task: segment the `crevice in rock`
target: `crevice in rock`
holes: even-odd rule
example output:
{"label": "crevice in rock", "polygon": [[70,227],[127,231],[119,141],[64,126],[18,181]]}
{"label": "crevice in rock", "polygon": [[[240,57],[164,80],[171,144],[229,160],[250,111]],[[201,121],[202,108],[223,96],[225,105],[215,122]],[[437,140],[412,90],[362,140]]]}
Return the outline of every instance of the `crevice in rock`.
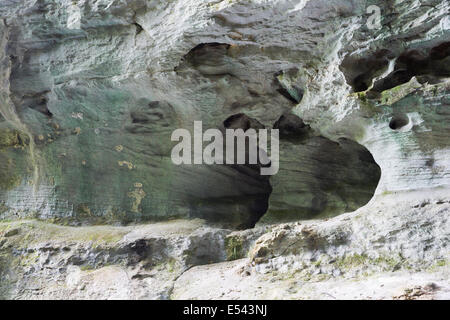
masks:
{"label": "crevice in rock", "polygon": [[301,102],[303,98],[304,91],[297,82],[298,81],[293,80],[296,76],[299,70],[297,68],[293,68],[288,70],[284,71],[277,72],[274,76],[275,81],[277,86],[278,86],[277,91],[279,93],[295,105]]}
{"label": "crevice in rock", "polygon": [[133,24],[136,28],[136,36],[138,35],[144,30],[142,26],[136,22],[133,23]]}
{"label": "crevice in rock", "polygon": [[278,88],[277,91],[279,93],[283,96],[288,100],[294,104],[297,104],[301,101],[299,101],[290,94],[285,88],[281,87],[282,88]]}

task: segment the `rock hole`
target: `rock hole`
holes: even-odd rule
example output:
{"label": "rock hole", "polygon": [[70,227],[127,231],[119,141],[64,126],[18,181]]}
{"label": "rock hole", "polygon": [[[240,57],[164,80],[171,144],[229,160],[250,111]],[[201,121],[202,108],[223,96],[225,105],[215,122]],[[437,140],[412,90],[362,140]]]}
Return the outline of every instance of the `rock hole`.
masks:
{"label": "rock hole", "polygon": [[303,120],[295,115],[290,113],[286,113],[281,116],[274,125],[274,129],[279,129],[279,134],[281,139],[290,140],[294,140],[301,139],[307,137],[311,130],[311,127],[303,122]]}
{"label": "rock hole", "polygon": [[409,124],[410,120],[408,116],[404,114],[400,114],[402,115],[395,115],[391,120],[389,124],[389,127],[393,130],[399,130]]}
{"label": "rock hole", "polygon": [[242,129],[246,131],[251,128],[256,129],[261,129],[265,126],[258,121],[249,117],[243,113],[239,113],[231,116],[224,121],[223,124],[225,128],[230,129]]}
{"label": "rock hole", "polygon": [[296,115],[289,113],[281,116],[274,126],[280,130],[280,169],[277,175],[271,177],[270,181],[273,189],[269,201],[269,208],[267,213],[259,220],[263,223],[271,223],[290,222],[308,219],[323,219],[354,211],[365,205],[373,198],[381,176],[381,170],[368,149],[356,142],[349,139],[341,138],[337,142],[321,136],[316,133]]}
{"label": "rock hole", "polygon": [[[208,169],[215,171],[207,174],[213,174],[216,179],[205,181],[204,179],[193,181],[190,187],[188,200],[191,204],[191,216],[204,219],[212,223],[217,223],[225,227],[229,227],[235,229],[246,229],[253,228],[262,216],[267,212],[269,199],[272,189],[268,176],[261,176],[260,172],[261,164],[249,164],[249,139],[246,139],[246,164],[220,165],[209,166]],[[248,116],[242,112],[231,116],[224,120],[222,124],[218,129],[224,131],[227,129],[241,129],[245,132],[250,129],[258,130],[264,128],[264,125],[257,120]],[[223,148],[226,155],[226,140],[224,135]],[[236,163],[236,150],[237,144],[235,140],[235,156],[234,163]],[[202,165],[192,170],[202,170]]]}
{"label": "rock hole", "polygon": [[48,101],[47,94],[51,91],[46,91],[41,93],[24,97],[23,101],[25,105],[27,105],[29,108],[39,112],[49,118],[52,118],[53,116],[52,112],[48,109]]}
{"label": "rock hole", "polygon": [[198,45],[191,50],[183,57],[182,62],[176,69],[177,72],[182,71],[185,66],[183,66],[184,62],[193,67],[206,76],[219,76],[228,74],[232,74],[230,63],[228,58],[228,50],[231,46],[229,44],[219,43],[203,43]]}
{"label": "rock hole", "polygon": [[362,92],[367,90],[372,84],[374,78],[388,68],[390,61],[396,56],[389,50],[383,49],[378,51],[369,57],[347,56],[343,61],[340,68],[344,75],[348,84],[352,86],[354,92]]}
{"label": "rock hole", "polygon": [[[393,88],[408,82],[414,77],[422,78],[424,82],[437,83],[450,76],[450,42],[445,42],[430,48],[407,50],[397,55],[394,54],[388,50],[381,50],[377,53],[369,57],[356,57],[350,56],[344,59],[340,67],[346,78],[348,84],[350,84],[355,92],[362,92],[368,90],[373,84],[373,88],[369,91],[379,93]],[[372,82],[376,79],[386,71],[390,63],[396,57],[395,64],[392,71],[383,78]]]}

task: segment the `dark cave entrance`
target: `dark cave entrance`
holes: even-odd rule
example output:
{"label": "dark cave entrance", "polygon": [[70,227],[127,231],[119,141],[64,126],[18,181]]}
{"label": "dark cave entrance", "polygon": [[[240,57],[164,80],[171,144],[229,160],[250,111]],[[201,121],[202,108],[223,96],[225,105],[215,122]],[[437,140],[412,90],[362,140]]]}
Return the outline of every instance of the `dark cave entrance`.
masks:
{"label": "dark cave entrance", "polygon": [[[255,86],[250,78],[242,76],[239,70],[242,66],[230,50],[230,45],[222,43],[203,43],[192,49],[182,60],[176,70],[180,75],[193,69],[213,83],[225,78],[233,79],[235,86],[249,93],[243,99],[245,104],[230,98],[223,110],[229,115],[220,120],[220,130],[241,129],[245,132],[250,129],[278,129],[280,134],[280,171],[275,177],[260,176],[260,165],[221,165],[213,166],[213,185],[210,180],[212,173],[203,173],[210,176],[190,191],[191,216],[202,218],[212,223],[217,223],[236,229],[251,229],[259,222],[266,223],[274,223],[326,218],[353,211],[367,204],[373,197],[381,176],[381,171],[370,152],[363,146],[348,139],[331,140],[321,136],[290,111],[302,100],[304,93],[301,80],[288,85],[279,79],[284,78],[294,79],[298,69],[283,70],[262,78],[265,85]],[[286,106],[277,112],[280,117],[269,128],[263,114],[258,117],[262,122],[252,117],[252,107],[269,101],[276,106]],[[380,53],[369,67],[377,70],[383,67],[390,56],[390,51]],[[360,75],[351,73],[352,81]],[[273,115],[273,108],[265,111]],[[356,88],[363,90],[363,84]]]}
{"label": "dark cave entrance", "polygon": [[[298,117],[292,114],[284,114],[273,126],[280,131],[280,172],[274,176],[260,176],[260,165],[218,165],[213,169],[219,174],[215,186],[208,181],[204,181],[205,186],[201,198],[198,194],[193,195],[192,216],[205,219],[210,222],[235,229],[251,229],[259,222],[266,223],[280,223],[311,219],[323,219],[354,211],[367,204],[373,197],[381,176],[381,169],[376,163],[371,153],[363,146],[351,140],[343,138],[333,141],[318,135]],[[251,128],[265,128],[260,122],[242,113],[230,116],[223,123],[223,128],[240,128],[244,130]]]}
{"label": "dark cave entrance", "polygon": [[[234,164],[229,164],[202,166],[191,168],[199,173],[195,176],[209,176],[203,180],[197,180],[190,193],[189,201],[191,205],[191,217],[202,218],[213,224],[217,222],[220,226],[240,230],[253,228],[263,215],[267,212],[269,205],[269,199],[272,192],[270,177],[261,175],[261,164],[249,164],[250,139],[245,138],[245,164],[237,164],[237,144],[235,139],[233,158]],[[226,129],[241,129],[245,132],[250,129],[263,129],[264,127],[260,122],[241,113],[227,117],[218,128],[224,134]],[[223,153],[228,159],[226,138],[223,142]]]}
{"label": "dark cave entrance", "polygon": [[295,114],[286,114],[281,117],[274,126],[280,130],[280,171],[278,175],[271,177],[271,183],[273,190],[269,200],[268,212],[259,220],[264,223],[271,223],[290,222],[309,219],[323,219],[354,211],[364,206],[373,198],[381,177],[381,169],[368,149],[353,140],[343,138],[333,141],[317,134]]}

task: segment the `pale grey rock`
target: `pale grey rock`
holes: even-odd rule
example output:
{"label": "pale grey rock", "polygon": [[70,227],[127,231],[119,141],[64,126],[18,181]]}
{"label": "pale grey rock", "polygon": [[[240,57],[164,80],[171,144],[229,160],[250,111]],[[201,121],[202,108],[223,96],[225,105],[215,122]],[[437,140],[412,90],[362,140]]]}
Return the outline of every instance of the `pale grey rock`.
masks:
{"label": "pale grey rock", "polygon": [[[17,131],[21,140],[8,144],[1,153],[4,182],[0,194],[3,218],[36,217],[81,223],[124,223],[180,217],[197,217],[239,228],[251,227],[269,210],[268,218],[280,216],[279,221],[339,214],[365,205],[377,187],[377,193],[448,185],[448,132],[445,127],[448,63],[448,4],[444,1],[413,2],[399,1],[395,6],[376,0],[381,9],[383,27],[379,30],[367,28],[367,4],[362,1],[275,1],[270,5],[264,2],[161,1],[6,1],[0,10],[1,24],[2,112],[2,136]],[[382,172],[379,185],[375,162],[364,169],[365,163],[342,163],[342,157],[319,150],[317,157],[309,156],[316,144],[314,137],[304,140],[305,148],[282,141],[281,173],[269,180],[259,177],[257,170],[224,166],[175,167],[170,160],[171,131],[180,127],[192,129],[193,120],[202,120],[205,128],[221,128],[230,116],[243,114],[269,129],[290,112],[296,113],[313,132],[335,142],[342,138],[354,140],[369,150]],[[382,98],[390,94],[382,91],[398,84],[412,76],[420,78],[418,89],[387,106]],[[358,99],[351,90],[369,88],[374,88]],[[404,122],[408,117],[408,125],[394,130],[388,126]],[[317,177],[317,171],[333,174]]]}
{"label": "pale grey rock", "polygon": [[[73,228],[38,224],[39,236],[30,239],[32,233],[22,224],[18,235],[0,239],[0,291],[3,298],[221,298],[387,298],[416,296],[448,298],[449,187],[450,183],[449,78],[449,1],[433,0],[369,1],[382,9],[381,29],[368,29],[367,2],[358,0],[184,1],[3,0],[0,9],[0,220],[35,218],[78,225],[111,224],[199,217],[209,221],[209,226],[191,220],[175,225],[178,232],[159,225],[124,227],[97,227],[100,236],[87,227]],[[255,168],[224,166],[175,167],[170,160],[170,133],[176,128],[192,129],[193,120],[202,120],[205,128],[232,126],[280,127],[284,122],[280,174],[269,179],[261,178]],[[74,234],[70,237],[50,238],[53,229]],[[280,222],[326,217],[331,219],[276,225]],[[228,286],[219,291],[217,282],[222,272]],[[376,288],[373,295],[363,291],[385,281],[385,289]],[[98,246],[97,239],[112,236],[114,241]],[[227,230],[253,227],[259,221],[257,228],[240,232]]]}
{"label": "pale grey rock", "polygon": [[[424,193],[411,193],[382,196],[364,208],[326,221],[314,221],[279,225],[267,231],[254,242],[249,252],[249,257],[235,261],[195,267],[187,271],[176,281],[172,297],[176,299],[394,299],[448,299],[450,290],[449,283],[449,250],[450,224],[448,217],[450,207],[448,201],[441,201],[449,193],[447,189],[433,192],[424,197]],[[432,290],[425,289],[430,282],[435,284]],[[397,202],[392,207],[392,198]]]}
{"label": "pale grey rock", "polygon": [[[317,220],[262,227],[243,231],[233,231],[208,227],[202,220],[181,220],[129,227],[96,226],[92,227],[65,227],[33,221],[0,222],[0,235],[6,230],[20,227],[21,231],[17,236],[0,238],[0,297],[10,299],[449,299],[448,274],[450,225],[449,220],[450,201],[445,200],[448,188],[430,193],[403,193],[381,196],[364,208],[327,220]],[[392,205],[394,198],[397,206]]]}

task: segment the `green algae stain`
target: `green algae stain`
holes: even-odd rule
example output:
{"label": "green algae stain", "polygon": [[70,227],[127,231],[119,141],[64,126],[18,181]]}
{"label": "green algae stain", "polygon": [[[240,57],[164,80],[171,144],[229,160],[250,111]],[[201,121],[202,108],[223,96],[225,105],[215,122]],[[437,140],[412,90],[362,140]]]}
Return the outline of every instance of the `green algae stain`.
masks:
{"label": "green algae stain", "polygon": [[229,261],[240,259],[244,257],[243,250],[243,243],[242,239],[238,236],[230,236],[225,239],[225,244],[227,259]]}

